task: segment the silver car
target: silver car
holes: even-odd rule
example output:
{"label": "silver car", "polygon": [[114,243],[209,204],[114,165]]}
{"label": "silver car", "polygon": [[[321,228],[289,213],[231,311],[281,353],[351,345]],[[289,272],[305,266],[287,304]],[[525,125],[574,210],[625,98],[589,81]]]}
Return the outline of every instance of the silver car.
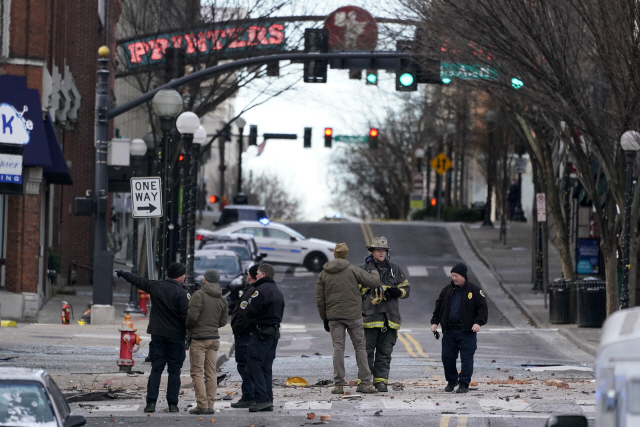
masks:
{"label": "silver car", "polygon": [[86,424],[85,416],[72,414],[70,408],[60,390],[54,381],[45,370],[10,367],[2,367],[0,371],[0,426],[30,426],[35,425],[47,427],[67,427],[82,426]]}

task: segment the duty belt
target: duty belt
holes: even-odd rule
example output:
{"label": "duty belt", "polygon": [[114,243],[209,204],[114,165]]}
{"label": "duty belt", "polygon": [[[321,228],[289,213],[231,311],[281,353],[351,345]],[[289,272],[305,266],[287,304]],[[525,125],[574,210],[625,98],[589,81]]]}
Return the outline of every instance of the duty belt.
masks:
{"label": "duty belt", "polygon": [[453,323],[448,323],[447,329],[462,329],[462,324],[460,323],[455,324]]}

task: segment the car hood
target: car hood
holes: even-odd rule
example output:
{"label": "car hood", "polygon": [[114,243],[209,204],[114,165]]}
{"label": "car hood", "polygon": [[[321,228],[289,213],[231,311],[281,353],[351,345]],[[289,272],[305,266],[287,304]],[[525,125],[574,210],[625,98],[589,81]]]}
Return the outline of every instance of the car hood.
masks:
{"label": "car hood", "polygon": [[313,238],[307,238],[306,241],[316,244],[320,245],[324,245],[328,247],[326,248],[334,247],[338,243],[321,239]]}

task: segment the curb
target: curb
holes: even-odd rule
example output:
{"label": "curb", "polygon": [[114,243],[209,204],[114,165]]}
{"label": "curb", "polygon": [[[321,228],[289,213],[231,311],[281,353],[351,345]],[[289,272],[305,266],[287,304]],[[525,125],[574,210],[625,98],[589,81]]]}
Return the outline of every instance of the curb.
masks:
{"label": "curb", "polygon": [[495,267],[491,262],[481,251],[469,234],[465,225],[461,225],[462,230],[476,256],[483,262],[495,277],[501,288],[535,328],[542,328],[543,323],[534,313],[530,311],[528,307],[522,303],[520,301],[507,286],[504,285],[502,276],[497,271]]}
{"label": "curb", "polygon": [[598,348],[592,345],[588,344],[579,338],[569,330],[564,328],[558,328],[558,333],[574,345],[583,351],[595,357],[597,354]]}
{"label": "curb", "polygon": [[216,363],[216,370],[219,371],[221,367],[225,362],[229,360],[235,349],[235,343],[232,343],[230,347],[229,346],[229,351],[225,353],[219,354],[218,355]]}

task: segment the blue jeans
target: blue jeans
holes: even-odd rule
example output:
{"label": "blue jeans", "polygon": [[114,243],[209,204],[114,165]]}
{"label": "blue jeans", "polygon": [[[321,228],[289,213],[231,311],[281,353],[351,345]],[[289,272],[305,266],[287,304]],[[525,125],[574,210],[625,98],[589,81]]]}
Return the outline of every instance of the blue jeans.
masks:
{"label": "blue jeans", "polygon": [[151,339],[153,343],[153,352],[152,367],[148,382],[147,391],[147,402],[156,402],[158,398],[161,376],[166,364],[168,375],[167,394],[166,396],[168,404],[174,405],[178,405],[180,386],[180,372],[186,356],[184,345],[184,340],[175,340],[157,335],[152,335]]}
{"label": "blue jeans", "polygon": [[272,368],[273,362],[276,356],[276,350],[278,339],[274,338],[265,339],[265,340],[260,339],[257,333],[253,332],[248,346],[247,355],[247,364],[249,372],[253,379],[254,383],[254,394],[256,403],[260,403],[273,402],[272,381]]}
{"label": "blue jeans", "polygon": [[[454,329],[444,332],[442,344],[442,360],[446,379],[449,384],[456,384],[460,382],[464,383],[469,386],[473,372],[474,355],[477,348],[477,338],[475,332],[468,331],[463,331],[459,329]],[[456,360],[459,353],[461,361],[461,370],[459,375],[456,366]]]}
{"label": "blue jeans", "polygon": [[242,387],[241,385],[242,394],[241,401],[255,401],[254,388],[254,383],[253,378],[250,374],[248,369],[247,360],[248,347],[251,340],[251,335],[235,336],[235,357],[237,364],[237,370],[242,379]]}

